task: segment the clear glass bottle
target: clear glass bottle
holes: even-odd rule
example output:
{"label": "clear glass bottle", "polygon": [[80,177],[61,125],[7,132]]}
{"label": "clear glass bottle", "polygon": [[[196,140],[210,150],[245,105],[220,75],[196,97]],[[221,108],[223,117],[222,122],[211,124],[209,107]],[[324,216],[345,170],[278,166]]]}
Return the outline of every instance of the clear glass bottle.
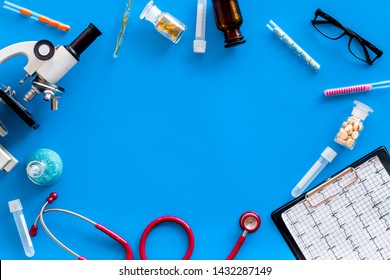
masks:
{"label": "clear glass bottle", "polygon": [[153,23],[157,31],[170,40],[174,43],[178,43],[187,27],[181,22],[171,15],[169,13],[163,12],[157,8],[158,7],[154,5],[153,0],[151,0],[145,7],[140,16],[140,19],[145,19]]}
{"label": "clear glass bottle", "polygon": [[242,25],[243,21],[242,15],[238,4],[237,0],[212,0],[217,28],[223,32],[225,37],[225,48],[232,47],[246,42],[240,30],[240,26]]}
{"label": "clear glass bottle", "polygon": [[369,113],[373,112],[373,109],[366,105],[358,101],[354,101],[355,106],[353,108],[351,116],[347,118],[347,120],[343,122],[337,134],[334,139],[335,142],[351,150],[353,149],[359,136],[362,131],[364,127],[363,122],[365,120]]}

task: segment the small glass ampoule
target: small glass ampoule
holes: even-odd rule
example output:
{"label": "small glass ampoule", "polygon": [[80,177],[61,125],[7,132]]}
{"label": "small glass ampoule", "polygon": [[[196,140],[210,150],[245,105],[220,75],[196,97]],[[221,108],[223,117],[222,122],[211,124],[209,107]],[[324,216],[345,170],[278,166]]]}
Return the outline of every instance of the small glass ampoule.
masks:
{"label": "small glass ampoule", "polygon": [[140,19],[145,19],[153,23],[157,31],[170,40],[174,43],[178,43],[187,27],[184,24],[168,13],[160,11],[154,4],[151,0],[145,7],[140,16]]}

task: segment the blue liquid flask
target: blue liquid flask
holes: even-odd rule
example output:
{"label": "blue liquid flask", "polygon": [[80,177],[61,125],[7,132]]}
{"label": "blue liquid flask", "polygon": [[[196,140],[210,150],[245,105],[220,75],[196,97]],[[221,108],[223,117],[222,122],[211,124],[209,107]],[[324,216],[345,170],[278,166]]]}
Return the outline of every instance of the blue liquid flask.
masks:
{"label": "blue liquid flask", "polygon": [[35,184],[42,186],[47,186],[53,184],[58,181],[62,174],[63,166],[62,161],[59,155],[55,152],[49,149],[42,148],[36,151],[29,155],[27,159],[26,170],[28,178]]}

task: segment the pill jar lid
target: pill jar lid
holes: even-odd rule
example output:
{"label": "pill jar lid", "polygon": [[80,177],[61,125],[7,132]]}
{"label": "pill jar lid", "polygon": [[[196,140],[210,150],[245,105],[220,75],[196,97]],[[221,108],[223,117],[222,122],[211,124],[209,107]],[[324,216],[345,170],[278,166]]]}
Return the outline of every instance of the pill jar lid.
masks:
{"label": "pill jar lid", "polygon": [[153,0],[152,0],[148,2],[148,3],[145,7],[141,13],[140,18],[141,19],[145,19],[151,22],[155,22],[160,14],[161,14],[161,10],[158,9],[156,5],[155,7]]}
{"label": "pill jar lid", "polygon": [[366,117],[367,117],[369,113],[373,112],[373,109],[366,105],[360,102],[355,100],[354,103],[356,105],[353,109],[352,111],[352,115],[364,121]]}

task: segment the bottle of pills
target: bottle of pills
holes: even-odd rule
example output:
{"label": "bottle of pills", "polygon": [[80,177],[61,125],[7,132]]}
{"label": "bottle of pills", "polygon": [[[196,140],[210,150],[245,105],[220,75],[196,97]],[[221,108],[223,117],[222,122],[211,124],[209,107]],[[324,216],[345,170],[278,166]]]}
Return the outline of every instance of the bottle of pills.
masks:
{"label": "bottle of pills", "polygon": [[347,120],[343,122],[339,130],[339,131],[334,139],[335,142],[351,150],[353,149],[359,136],[362,131],[364,127],[362,122],[365,120],[369,113],[373,112],[373,109],[366,105],[358,101],[354,101],[355,106],[353,108],[351,116],[347,118]]}
{"label": "bottle of pills", "polygon": [[168,13],[164,12],[160,10],[154,5],[152,0],[146,5],[141,14],[140,19],[145,19],[149,21],[154,25],[156,30],[161,34],[170,40],[174,43],[178,43],[183,33],[187,28],[185,25]]}

